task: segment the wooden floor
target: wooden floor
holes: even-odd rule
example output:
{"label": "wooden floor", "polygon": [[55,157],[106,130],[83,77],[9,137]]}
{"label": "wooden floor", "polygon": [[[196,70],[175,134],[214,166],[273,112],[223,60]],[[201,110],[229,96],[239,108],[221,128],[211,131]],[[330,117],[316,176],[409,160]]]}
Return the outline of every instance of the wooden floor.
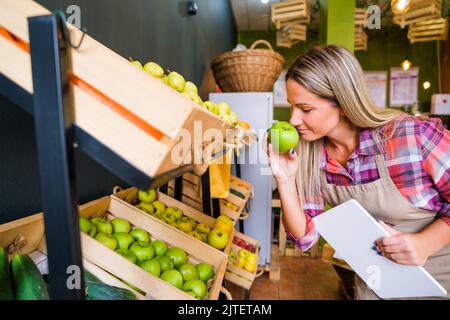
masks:
{"label": "wooden floor", "polygon": [[[340,281],[337,274],[331,265],[326,263],[319,259],[313,259],[304,257],[280,256],[279,261],[281,272],[279,281],[270,281],[268,271],[256,279],[250,291],[250,300],[343,300],[345,297],[340,288]],[[244,290],[228,281],[226,287],[230,292],[234,300],[239,300],[244,299]]]}

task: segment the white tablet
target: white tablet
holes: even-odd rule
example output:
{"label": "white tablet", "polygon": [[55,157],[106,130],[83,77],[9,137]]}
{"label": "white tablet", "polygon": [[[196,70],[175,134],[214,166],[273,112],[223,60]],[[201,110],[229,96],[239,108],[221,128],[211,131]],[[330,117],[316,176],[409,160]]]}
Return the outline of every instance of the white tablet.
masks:
{"label": "white tablet", "polygon": [[355,200],[350,200],[312,219],[316,228],[323,237],[350,266],[358,275],[379,297],[384,299],[393,298],[428,297],[446,296],[447,292],[422,266],[407,266],[398,264],[378,254],[371,248],[377,240],[390,234]]}

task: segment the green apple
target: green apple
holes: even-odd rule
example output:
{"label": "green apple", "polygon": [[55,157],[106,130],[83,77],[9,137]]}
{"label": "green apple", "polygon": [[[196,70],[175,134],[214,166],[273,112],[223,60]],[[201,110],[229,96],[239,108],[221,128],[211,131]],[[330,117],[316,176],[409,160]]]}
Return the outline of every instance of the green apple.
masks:
{"label": "green apple", "polygon": [[206,234],[195,231],[191,231],[189,232],[188,233],[188,234],[201,241],[206,242],[207,240],[207,236]]}
{"label": "green apple", "polygon": [[200,300],[204,298],[206,296],[207,292],[207,287],[205,283],[199,279],[193,279],[184,283],[182,290],[188,292],[193,292],[195,297],[195,298]]}
{"label": "green apple", "polygon": [[147,203],[151,203],[156,200],[157,196],[157,193],[155,189],[150,189],[146,191],[142,190],[139,190],[138,193],[138,197],[141,202]]}
{"label": "green apple", "polygon": [[175,223],[177,219],[176,219],[175,215],[174,215],[170,213],[164,212],[164,214],[163,214],[165,222],[169,224],[173,224]]}
{"label": "green apple", "polygon": [[180,221],[177,222],[177,224],[179,227],[179,229],[186,233],[188,233],[192,231],[192,225],[188,220],[184,220],[184,222],[181,218]]}
{"label": "green apple", "polygon": [[143,67],[141,63],[139,61],[135,60],[133,61],[131,61],[131,63],[140,69],[144,68]]}
{"label": "green apple", "polygon": [[173,207],[168,207],[165,211],[166,213],[170,213],[174,215],[175,216],[177,220],[182,218],[183,214],[183,211],[179,208],[172,206]]}
{"label": "green apple", "polygon": [[193,230],[195,229],[197,225],[197,221],[191,217],[187,217],[188,221],[190,222],[192,226],[192,230]]}
{"label": "green apple", "polygon": [[196,85],[190,81],[187,81],[185,84],[184,91],[187,92],[195,92],[193,93],[198,94],[198,89]]}
{"label": "green apple", "polygon": [[164,75],[164,71],[157,63],[153,62],[149,62],[144,65],[143,69],[150,74],[155,77],[159,78],[163,76]]}
{"label": "green apple", "polygon": [[96,224],[92,223],[91,228],[89,232],[89,234],[91,237],[95,237],[95,236],[97,232],[97,228]]}
{"label": "green apple", "polygon": [[139,262],[146,260],[149,260],[153,258],[155,254],[155,251],[153,247],[150,243],[142,241],[136,241],[131,245],[129,250],[131,250],[136,256],[137,257]]}
{"label": "green apple", "polygon": [[136,256],[131,250],[123,249],[117,249],[116,252],[124,257],[134,264],[136,264],[138,260]]}
{"label": "green apple", "polygon": [[156,256],[158,257],[154,258],[160,262],[161,269],[161,273],[162,272],[176,268],[175,267],[173,261],[168,257],[164,255],[160,255],[162,256]]}
{"label": "green apple", "polygon": [[224,249],[226,246],[228,242],[229,237],[228,235],[224,230],[220,229],[214,229],[209,233],[208,238],[208,243],[212,246],[220,250]]}
{"label": "green apple", "polygon": [[155,210],[153,205],[150,203],[141,202],[140,205],[140,209],[145,212],[151,215],[153,215]]}
{"label": "green apple", "polygon": [[110,235],[113,233],[113,227],[111,223],[105,219],[103,218],[97,217],[91,219],[91,222],[95,223],[97,227],[97,231],[105,234]]}
{"label": "green apple", "polygon": [[113,233],[126,233],[130,232],[131,228],[129,221],[119,218],[113,218],[115,219],[111,220],[111,223],[113,227]]}
{"label": "green apple", "polygon": [[100,242],[104,245],[113,250],[115,250],[116,249],[118,244],[116,239],[110,235],[107,234],[102,232],[99,232],[95,237],[96,240]]}
{"label": "green apple", "polygon": [[155,214],[159,216],[159,214],[163,214],[166,209],[166,205],[163,203],[159,201],[153,201],[152,204],[154,206],[155,210]]}
{"label": "green apple", "polygon": [[218,106],[213,102],[209,101],[205,101],[203,104],[204,107],[211,112],[217,115],[221,114],[220,113]]}
{"label": "green apple", "polygon": [[159,79],[160,81],[167,85],[168,78],[167,75],[165,75],[160,78]]}
{"label": "green apple", "polygon": [[182,274],[184,282],[185,281],[188,281],[194,279],[199,279],[199,276],[197,268],[192,263],[188,262],[187,262],[183,264],[178,268],[178,271]]}
{"label": "green apple", "polygon": [[233,124],[234,125],[238,124],[239,120],[239,119],[236,113],[232,111],[230,114],[230,118]]}
{"label": "green apple", "polygon": [[231,263],[236,264],[238,260],[238,257],[235,251],[231,251],[229,254],[229,259]]}
{"label": "green apple", "polygon": [[211,228],[208,225],[201,223],[196,226],[195,231],[197,231],[201,233],[209,234],[211,232]]}
{"label": "green apple", "polygon": [[149,273],[155,275],[153,276],[159,277],[161,273],[161,269],[160,262],[156,259],[152,259],[150,260],[146,260],[139,263],[139,266]]}
{"label": "green apple", "polygon": [[287,153],[292,149],[296,148],[299,141],[299,134],[296,128],[287,122],[281,121],[272,125],[270,129],[267,137],[273,148],[273,150],[279,153]]}
{"label": "green apple", "polygon": [[118,244],[118,248],[124,250],[129,248],[130,246],[135,240],[133,236],[131,234],[122,232],[117,232],[119,233],[113,233],[113,235],[112,236],[117,240]]}
{"label": "green apple", "polygon": [[156,256],[160,256],[165,254],[168,249],[168,248],[165,242],[161,240],[153,240],[151,243],[153,246],[154,247]]}
{"label": "green apple", "polygon": [[230,115],[231,111],[231,108],[228,103],[222,102],[217,105],[217,106],[219,110],[219,113],[222,114]]}
{"label": "green apple", "polygon": [[185,85],[185,80],[183,76],[178,73],[173,71],[169,73],[167,83],[168,85],[179,92],[183,92]]}
{"label": "green apple", "polygon": [[91,229],[94,224],[88,219],[81,217],[79,219],[80,231],[84,233],[89,234],[89,233]]}
{"label": "green apple", "polygon": [[183,278],[181,274],[178,270],[172,269],[173,270],[168,270],[163,272],[159,278],[171,284],[181,290],[183,286]]}
{"label": "green apple", "polygon": [[202,106],[203,103],[200,97],[196,93],[189,91],[183,91],[182,94],[184,96],[190,100],[193,101],[198,104]]}
{"label": "green apple", "polygon": [[136,241],[146,242],[150,242],[150,236],[146,231],[142,229],[136,228],[137,229],[133,229],[130,233],[130,235],[132,235]]}
{"label": "green apple", "polygon": [[225,223],[233,225],[233,220],[229,217],[225,215],[219,215],[216,220],[219,221],[223,221]]}
{"label": "green apple", "polygon": [[199,275],[199,279],[206,283],[209,279],[214,278],[215,274],[214,269],[211,265],[205,262],[203,262],[196,265],[196,267]]}
{"label": "green apple", "polygon": [[238,252],[239,257],[245,259],[246,259],[250,252],[248,250],[244,249],[239,249]]}
{"label": "green apple", "polygon": [[230,115],[221,113],[220,115],[219,113],[219,118],[220,118],[231,125],[233,125],[232,119]]}
{"label": "green apple", "polygon": [[183,249],[178,247],[171,247],[173,248],[169,248],[167,252],[166,251],[165,256],[169,257],[173,261],[176,268],[177,268],[182,264],[188,261],[188,257]]}

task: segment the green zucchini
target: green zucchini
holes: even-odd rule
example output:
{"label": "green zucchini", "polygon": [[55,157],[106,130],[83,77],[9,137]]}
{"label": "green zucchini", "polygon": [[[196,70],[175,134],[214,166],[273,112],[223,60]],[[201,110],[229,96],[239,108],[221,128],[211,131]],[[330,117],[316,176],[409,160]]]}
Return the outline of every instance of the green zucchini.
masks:
{"label": "green zucchini", "polygon": [[50,299],[47,286],[39,270],[31,258],[25,254],[16,254],[11,261],[11,274],[13,282],[13,286],[15,293],[16,300],[48,300]]}
{"label": "green zucchini", "polygon": [[134,294],[129,290],[121,288],[110,286],[106,284],[102,283],[92,283],[86,286],[86,291],[87,295],[86,296],[86,300],[137,300]]}
{"label": "green zucchini", "polygon": [[0,300],[14,300],[15,298],[10,276],[9,268],[8,255],[5,249],[1,247],[0,248]]}

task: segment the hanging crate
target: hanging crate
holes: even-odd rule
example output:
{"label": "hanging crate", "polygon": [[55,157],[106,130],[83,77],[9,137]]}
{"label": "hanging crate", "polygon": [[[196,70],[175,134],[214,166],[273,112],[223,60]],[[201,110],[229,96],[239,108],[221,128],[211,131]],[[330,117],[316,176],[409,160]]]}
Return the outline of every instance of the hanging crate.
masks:
{"label": "hanging crate", "polygon": [[238,253],[240,249],[244,249],[256,254],[257,259],[255,265],[255,269],[251,272],[240,267],[235,263],[229,259],[228,260],[227,269],[225,275],[225,279],[239,286],[248,290],[250,289],[257,275],[258,264],[259,244],[258,240],[252,238],[240,232],[236,232],[233,242],[232,253],[238,256],[240,255]]}
{"label": "hanging crate", "polygon": [[[147,73],[137,68],[127,60],[86,34],[79,50],[71,49],[71,61],[70,86],[73,96],[75,126],[138,172],[148,179],[192,163],[186,161],[193,151],[198,152],[205,149],[210,142],[204,140],[204,134],[194,134],[194,123],[201,120],[203,133],[210,129],[220,130],[225,140],[226,130],[233,128],[221,119]],[[2,0],[0,12],[0,73],[29,94],[33,94],[32,70],[29,49],[29,34],[27,20],[30,16],[48,15],[52,13],[32,0]],[[188,145],[183,156],[172,158],[173,150],[183,138],[188,131],[196,142]],[[72,43],[78,43],[83,33],[68,23]]]}
{"label": "hanging crate", "polygon": [[292,46],[292,42],[289,38],[288,32],[285,30],[278,30],[276,33],[276,44],[278,47],[291,48]]}
{"label": "hanging crate", "polygon": [[281,47],[285,47],[289,48],[301,41],[306,41],[307,35],[307,26],[300,24],[296,24],[294,25],[290,25],[285,27],[281,30],[277,31],[277,46]]}
{"label": "hanging crate", "polygon": [[[230,181],[230,195],[225,199],[220,199],[220,213],[226,215],[235,221],[239,219],[241,216],[245,207],[251,196],[253,188],[251,184],[234,176],[231,176]],[[190,173],[188,173],[183,176],[182,202],[198,210],[203,210],[202,196],[200,188],[201,184],[200,177]],[[170,196],[174,196],[174,190],[175,182],[171,181],[168,185],[168,193]]]}
{"label": "hanging crate", "polygon": [[356,8],[355,11],[355,26],[358,27],[366,27],[367,25],[367,10],[363,8]]}
{"label": "hanging crate", "polygon": [[293,22],[293,20],[302,21],[309,23],[310,19],[309,6],[307,0],[293,0],[289,1],[285,1],[277,3],[272,4],[271,11],[271,20],[275,25],[277,29],[282,29],[282,24],[287,25],[286,23]]}
{"label": "hanging crate", "polygon": [[285,20],[277,21],[276,26],[277,30],[279,30],[291,25],[295,25],[302,24],[307,25],[309,24],[311,19],[309,15],[307,17],[299,19],[295,18],[296,19],[289,19]]}
{"label": "hanging crate", "polygon": [[[113,193],[112,197],[114,198],[128,208],[140,214],[145,219],[166,225],[165,227],[189,237],[192,241],[205,245],[216,251],[221,252],[198,239],[180,230],[175,226],[170,225],[154,216],[153,216],[134,206],[139,203],[137,196],[138,189],[134,188],[129,188]],[[163,193],[158,192],[158,200],[165,204],[168,207],[176,207],[182,210],[184,215],[193,219],[198,223],[202,223],[207,225],[212,229],[215,223],[215,218],[205,214],[198,210]],[[223,250],[226,254],[230,251],[235,230],[233,229],[229,237],[227,245]]]}
{"label": "hanging crate", "polygon": [[367,43],[368,39],[367,35],[362,28],[356,28],[355,31],[355,51],[366,51],[367,49]]}
{"label": "hanging crate", "polygon": [[418,23],[409,26],[408,34],[408,38],[411,43],[420,42],[431,41],[446,40],[448,35],[449,24],[447,18],[439,18],[441,19],[436,19]]}
{"label": "hanging crate", "polygon": [[398,25],[402,28],[406,26],[425,21],[433,19],[437,19],[441,17],[441,0],[415,0],[410,8],[407,13],[399,15],[395,15],[393,19],[394,23]]}

